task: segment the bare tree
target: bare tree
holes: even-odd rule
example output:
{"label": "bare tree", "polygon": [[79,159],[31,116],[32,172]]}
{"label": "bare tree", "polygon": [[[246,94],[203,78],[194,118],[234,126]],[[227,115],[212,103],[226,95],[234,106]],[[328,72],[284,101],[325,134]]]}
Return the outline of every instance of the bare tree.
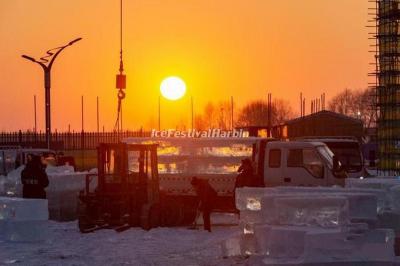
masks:
{"label": "bare tree", "polygon": [[[239,115],[238,124],[242,126],[267,126],[269,117],[268,114],[268,105],[265,101],[257,100],[249,103],[243,107]],[[271,124],[272,126],[280,124],[294,117],[294,113],[292,108],[288,102],[284,100],[280,99],[276,99],[272,104],[271,109]]]}
{"label": "bare tree", "polygon": [[281,124],[290,119],[294,118],[295,115],[293,110],[289,102],[285,100],[281,99],[277,99],[273,101],[272,116],[272,123],[273,125],[277,125]]}
{"label": "bare tree", "polygon": [[246,126],[267,125],[268,123],[268,107],[267,103],[261,100],[257,100],[251,102],[244,106],[240,112],[238,119],[238,124],[241,126]]}
{"label": "bare tree", "polygon": [[195,115],[194,120],[194,128],[198,130],[206,130],[208,126],[208,124],[206,120],[203,116],[204,115],[197,114],[199,115]]}
{"label": "bare tree", "polygon": [[328,105],[328,109],[334,112],[341,113],[339,114],[349,115],[353,114],[354,108],[353,104],[354,100],[354,92],[347,88],[346,89],[336,95],[329,101]]}
{"label": "bare tree", "polygon": [[374,107],[376,99],[373,93],[373,89],[355,90],[346,89],[336,95],[329,101],[328,108],[330,110],[342,114],[355,118],[362,120],[365,127],[370,127],[374,125],[376,117],[375,109]]}

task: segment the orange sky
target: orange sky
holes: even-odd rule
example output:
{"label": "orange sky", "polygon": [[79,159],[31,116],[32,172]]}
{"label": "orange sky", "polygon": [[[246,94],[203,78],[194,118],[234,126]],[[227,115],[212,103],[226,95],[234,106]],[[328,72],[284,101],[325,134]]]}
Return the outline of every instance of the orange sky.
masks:
{"label": "orange sky", "polygon": [[[148,126],[151,120],[157,121],[159,85],[164,77],[172,75],[183,77],[188,87],[187,95],[176,103],[162,99],[163,127],[174,127],[178,121],[188,121],[190,110],[190,94],[194,98],[195,112],[200,112],[207,101],[229,100],[232,94],[238,107],[251,100],[264,97],[269,90],[274,97],[287,98],[298,113],[298,97],[301,90],[308,100],[326,91],[328,98],[344,88],[366,88],[368,80],[369,63],[374,58],[368,52],[369,46],[367,23],[368,0],[292,0],[286,1],[254,0],[125,0],[124,58],[127,77],[127,97],[124,104],[124,127],[135,129],[141,126]],[[96,129],[96,96],[100,97],[101,124],[108,130],[113,128],[116,111],[115,75],[119,65],[119,0],[0,0],[0,87],[2,94],[0,98],[0,131],[33,128],[33,94],[38,96],[38,127],[43,130],[44,124],[44,94],[42,70],[36,65],[22,59],[21,53],[39,57],[48,49],[64,44],[77,37],[83,37],[82,41],[64,51],[56,61],[52,74],[52,117],[53,129],[66,130],[69,123],[72,129],[80,130],[80,96],[85,96],[85,130]]]}

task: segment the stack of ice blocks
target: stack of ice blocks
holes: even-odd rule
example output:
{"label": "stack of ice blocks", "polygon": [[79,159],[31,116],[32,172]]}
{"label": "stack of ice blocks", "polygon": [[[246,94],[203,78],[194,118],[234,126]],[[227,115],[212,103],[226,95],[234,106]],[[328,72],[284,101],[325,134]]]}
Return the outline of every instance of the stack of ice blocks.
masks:
{"label": "stack of ice blocks", "polygon": [[[49,201],[49,205],[50,219],[60,221],[71,221],[77,219],[77,213],[76,213],[78,201],[78,197],[79,191],[85,189],[85,184],[86,172],[74,172],[70,173],[52,173],[48,175],[50,184],[48,188],[46,189],[47,193],[47,197]],[[91,183],[91,187],[94,188],[97,186],[97,178],[94,178],[93,182]]]}
{"label": "stack of ice blocks", "polygon": [[378,206],[378,227],[383,228],[390,228],[395,231],[396,239],[396,246],[395,244],[396,255],[400,255],[400,179],[393,177],[380,177],[376,178],[356,179],[346,179],[346,187],[351,188],[363,188],[379,190],[383,191],[384,193],[382,206]]}
{"label": "stack of ice blocks", "polygon": [[370,191],[366,189],[322,188],[287,187],[278,187],[274,188],[242,188],[236,190],[236,205],[240,212],[240,219],[241,235],[238,241],[241,255],[254,255],[267,263],[289,262],[316,263],[339,261],[392,261],[394,257],[393,242],[394,242],[393,231],[389,229],[374,229],[376,225],[378,200],[381,191]]}
{"label": "stack of ice blocks", "polygon": [[7,241],[41,241],[47,239],[49,231],[48,226],[48,202],[44,199],[28,199],[18,198],[0,197],[0,239]]}

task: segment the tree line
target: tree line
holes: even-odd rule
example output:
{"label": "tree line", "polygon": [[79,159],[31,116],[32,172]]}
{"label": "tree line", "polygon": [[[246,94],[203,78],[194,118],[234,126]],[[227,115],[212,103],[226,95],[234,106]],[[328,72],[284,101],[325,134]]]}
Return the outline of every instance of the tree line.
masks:
{"label": "tree line", "polygon": [[[194,127],[199,130],[205,130],[211,128],[231,129],[232,125],[232,107],[233,109],[233,127],[244,126],[266,126],[268,125],[275,126],[283,123],[298,116],[300,112],[295,111],[289,101],[280,98],[276,98],[272,101],[270,109],[266,100],[256,100],[249,102],[242,107],[238,109],[228,101],[223,101],[215,103],[209,101],[200,113],[196,114],[194,118]],[[372,89],[359,90],[346,88],[333,96],[328,102],[327,106],[327,110],[333,111],[351,117],[362,120],[365,127],[371,127],[375,126],[375,97]],[[306,107],[306,115],[310,113],[310,109]]]}

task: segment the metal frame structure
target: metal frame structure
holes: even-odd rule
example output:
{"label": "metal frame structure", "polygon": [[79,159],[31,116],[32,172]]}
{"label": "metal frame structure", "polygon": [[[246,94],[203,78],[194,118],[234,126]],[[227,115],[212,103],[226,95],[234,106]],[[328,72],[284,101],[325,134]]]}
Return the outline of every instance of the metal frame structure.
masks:
{"label": "metal frame structure", "polygon": [[371,37],[374,41],[372,52],[375,54],[375,67],[373,75],[375,79],[371,85],[375,88],[375,99],[377,131],[378,153],[379,161],[378,168],[381,173],[387,175],[396,175],[400,173],[400,75],[400,0],[370,0],[375,6],[371,9],[375,11],[369,14],[374,17],[369,22],[375,23],[371,26],[375,29]]}

